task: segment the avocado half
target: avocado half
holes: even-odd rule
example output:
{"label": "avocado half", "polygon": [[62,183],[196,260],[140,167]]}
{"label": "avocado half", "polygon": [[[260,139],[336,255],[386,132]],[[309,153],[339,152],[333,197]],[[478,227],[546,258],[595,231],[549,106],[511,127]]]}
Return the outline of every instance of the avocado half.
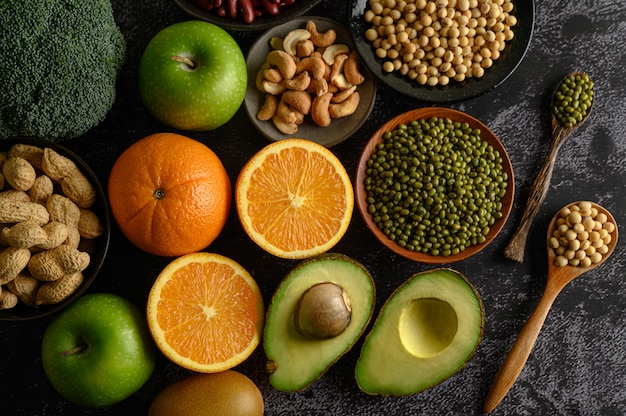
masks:
{"label": "avocado half", "polygon": [[[288,392],[302,391],[317,380],[342,356],[349,351],[364,332],[372,317],[375,303],[375,287],[373,279],[365,267],[350,257],[336,253],[328,253],[302,261],[285,277],[276,290],[268,306],[263,343],[266,356],[270,383],[278,390]],[[323,283],[331,283],[341,288],[350,305],[351,313],[347,326],[340,334],[321,338],[305,335],[296,326],[294,316],[300,307],[301,299],[307,290]]]}
{"label": "avocado half", "polygon": [[381,309],[371,330],[365,339],[355,369],[355,375],[358,386],[364,393],[391,396],[404,396],[418,393],[439,384],[463,368],[474,353],[483,335],[484,323],[484,307],[478,292],[465,276],[451,269],[442,268],[415,274],[393,292]]}

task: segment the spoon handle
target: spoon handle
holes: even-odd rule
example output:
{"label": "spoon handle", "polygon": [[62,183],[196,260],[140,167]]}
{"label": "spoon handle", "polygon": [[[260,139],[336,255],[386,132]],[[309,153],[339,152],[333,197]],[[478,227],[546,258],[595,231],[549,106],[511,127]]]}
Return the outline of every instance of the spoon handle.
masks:
{"label": "spoon handle", "polygon": [[521,219],[517,229],[505,249],[504,253],[507,258],[519,262],[523,262],[527,237],[533,221],[536,216],[549,188],[554,166],[559,149],[567,136],[564,129],[557,127],[553,127],[553,136],[548,153],[531,187],[528,199]]}
{"label": "spoon handle", "polygon": [[490,413],[500,402],[508,392],[521,372],[530,354],[549,311],[560,289],[556,288],[549,288],[544,293],[534,311],[526,323],[512,347],[497,375],[492,385],[489,393],[483,407],[484,413]]}

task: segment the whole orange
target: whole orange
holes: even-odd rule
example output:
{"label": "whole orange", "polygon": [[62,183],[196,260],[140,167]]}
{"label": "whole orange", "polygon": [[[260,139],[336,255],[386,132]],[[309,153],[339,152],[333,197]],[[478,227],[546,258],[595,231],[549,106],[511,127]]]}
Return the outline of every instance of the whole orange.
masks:
{"label": "whole orange", "polygon": [[211,149],[198,141],[182,135],[171,133],[157,133],[139,140],[123,152],[113,166],[108,183],[108,189],[111,211],[119,227],[128,240],[140,249],[152,254],[169,257],[178,256],[202,250],[215,240],[222,230],[227,220],[231,201],[231,182],[221,161]]}

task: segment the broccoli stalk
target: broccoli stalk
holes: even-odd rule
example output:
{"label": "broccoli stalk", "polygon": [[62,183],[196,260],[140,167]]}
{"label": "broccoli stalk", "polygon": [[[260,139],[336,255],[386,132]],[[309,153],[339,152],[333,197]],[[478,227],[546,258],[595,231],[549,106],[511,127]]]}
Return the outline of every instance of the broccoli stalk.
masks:
{"label": "broccoli stalk", "polygon": [[2,90],[0,97],[0,139],[15,136],[33,136],[55,141],[78,137],[103,121],[114,102],[116,78],[124,62],[126,45],[122,34],[114,19],[112,6],[109,0],[2,0],[0,4],[0,83]]}

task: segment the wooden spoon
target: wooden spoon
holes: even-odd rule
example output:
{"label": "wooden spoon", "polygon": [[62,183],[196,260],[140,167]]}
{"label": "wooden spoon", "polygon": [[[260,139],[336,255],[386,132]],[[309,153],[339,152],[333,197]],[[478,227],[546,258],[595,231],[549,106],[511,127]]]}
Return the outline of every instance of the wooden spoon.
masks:
{"label": "wooden spoon", "polygon": [[552,94],[551,111],[552,138],[548,152],[540,169],[530,189],[529,196],[524,209],[523,214],[517,229],[505,249],[504,253],[507,258],[519,262],[523,262],[527,237],[533,221],[536,216],[549,188],[554,166],[558,152],[561,146],[571,134],[579,128],[588,118],[591,112],[591,108],[589,108],[584,118],[572,127],[564,127],[557,119],[552,110],[555,98],[555,94],[558,90],[562,82],[568,77],[574,75],[583,75],[585,72],[577,71],[566,75]]}
{"label": "wooden spoon", "polygon": [[[557,255],[549,245],[547,250],[548,258],[548,272],[547,283],[543,294],[537,306],[517,338],[496,377],[484,405],[483,411],[488,414],[497,406],[507,393],[521,372],[529,356],[549,311],[556,297],[566,285],[576,277],[597,267],[607,260],[615,248],[618,237],[617,225],[611,234],[611,240],[608,245],[608,251],[602,256],[602,260],[588,267],[572,266],[556,266],[555,262]],[[614,218],[607,210],[596,204],[592,204],[598,211],[606,215],[609,221],[616,225]],[[558,212],[549,225],[547,237],[548,239],[556,228],[556,222],[559,216]]]}

